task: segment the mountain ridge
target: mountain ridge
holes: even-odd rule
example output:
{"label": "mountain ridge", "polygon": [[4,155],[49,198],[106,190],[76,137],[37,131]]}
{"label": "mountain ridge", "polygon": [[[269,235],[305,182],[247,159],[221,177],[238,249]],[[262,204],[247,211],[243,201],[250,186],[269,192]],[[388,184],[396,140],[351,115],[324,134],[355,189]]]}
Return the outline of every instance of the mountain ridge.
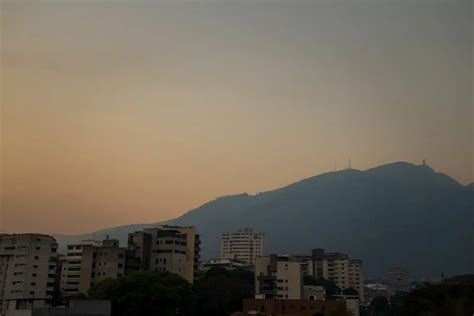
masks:
{"label": "mountain ridge", "polygon": [[[231,231],[241,227],[250,227],[266,233],[267,252],[309,253],[311,248],[326,248],[331,251],[343,251],[364,261],[368,276],[381,276],[392,266],[403,265],[420,277],[424,274],[431,277],[444,273],[464,273],[473,272],[474,260],[468,253],[474,244],[469,224],[473,224],[474,191],[470,190],[445,174],[435,172],[432,168],[426,165],[416,165],[404,162],[398,162],[364,170],[349,169],[325,173],[307,178],[277,189],[250,195],[246,193],[222,196],[193,209],[174,219],[162,222],[146,224],[135,224],[102,230],[95,233],[95,238],[102,238],[107,234],[120,240],[124,246],[128,232],[160,224],[195,225],[202,237],[202,256],[206,258],[218,256],[220,234],[225,231]],[[61,244],[86,237],[91,238],[93,233],[79,236],[66,236],[56,235]],[[443,256],[454,256],[465,252],[467,258],[458,264],[449,263]],[[406,248],[397,259],[392,253],[403,244]],[[442,248],[441,252],[430,251],[434,244]],[[439,235],[447,236],[444,241]],[[416,257],[423,254],[425,259]]]}

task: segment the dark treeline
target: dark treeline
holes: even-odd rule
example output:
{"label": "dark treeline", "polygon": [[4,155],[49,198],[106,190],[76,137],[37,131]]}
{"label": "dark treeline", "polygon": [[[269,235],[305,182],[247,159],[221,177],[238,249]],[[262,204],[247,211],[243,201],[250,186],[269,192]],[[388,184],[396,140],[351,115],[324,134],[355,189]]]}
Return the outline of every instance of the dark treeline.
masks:
{"label": "dark treeline", "polygon": [[242,303],[244,298],[254,298],[254,276],[252,272],[237,269],[229,271],[222,268],[212,268],[192,285],[178,275],[167,272],[136,273],[116,279],[107,279],[97,284],[88,291],[88,298],[95,299],[106,299],[112,301],[112,316],[173,315],[203,315],[216,316],[229,315],[233,312],[242,310]]}
{"label": "dark treeline", "polygon": [[372,300],[368,308],[361,309],[361,316],[470,316],[474,315],[474,284],[438,284],[434,285],[427,284],[410,292],[398,292],[388,300],[384,297],[377,297]]}

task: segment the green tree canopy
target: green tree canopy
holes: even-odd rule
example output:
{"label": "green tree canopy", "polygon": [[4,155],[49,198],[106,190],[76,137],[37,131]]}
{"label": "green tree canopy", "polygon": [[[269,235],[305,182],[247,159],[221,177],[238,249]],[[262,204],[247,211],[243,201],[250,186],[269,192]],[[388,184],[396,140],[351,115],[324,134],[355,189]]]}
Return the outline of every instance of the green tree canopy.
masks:
{"label": "green tree canopy", "polygon": [[154,315],[187,315],[192,314],[194,297],[191,286],[186,280],[175,274],[167,272],[161,272],[159,273],[136,273],[116,279],[106,279],[93,286],[88,292],[89,298],[111,300],[112,306],[112,316],[118,316],[126,315],[129,316]]}

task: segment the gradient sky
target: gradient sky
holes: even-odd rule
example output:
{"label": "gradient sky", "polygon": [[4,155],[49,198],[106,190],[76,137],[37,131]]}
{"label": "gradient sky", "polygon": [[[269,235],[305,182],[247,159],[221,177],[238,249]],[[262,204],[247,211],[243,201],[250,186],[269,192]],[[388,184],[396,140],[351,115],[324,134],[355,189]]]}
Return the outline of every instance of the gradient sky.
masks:
{"label": "gradient sky", "polygon": [[418,163],[424,158],[436,170],[448,174],[464,184],[474,181],[473,132],[473,1],[384,1],[273,1],[183,2],[2,0],[1,5],[1,67],[2,91],[1,152],[2,208],[1,227],[10,232],[80,233],[123,224],[169,219],[220,195],[244,192],[253,193],[280,187],[300,179],[346,166],[350,157],[354,168],[361,169],[400,160]]}

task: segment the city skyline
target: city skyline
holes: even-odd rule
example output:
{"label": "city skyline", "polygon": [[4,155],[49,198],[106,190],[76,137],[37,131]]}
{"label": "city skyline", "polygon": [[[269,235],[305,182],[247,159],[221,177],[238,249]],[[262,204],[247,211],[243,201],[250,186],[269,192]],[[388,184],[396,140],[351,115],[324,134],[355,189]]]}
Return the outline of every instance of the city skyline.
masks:
{"label": "city skyline", "polygon": [[252,194],[281,187],[311,176],[347,167],[350,159],[353,168],[362,170],[399,160],[419,164],[423,159],[438,172],[443,172],[465,185],[474,181],[472,78],[472,1],[408,3],[302,3],[169,3],[147,2],[61,3],[7,0],[1,2],[1,78],[2,82],[1,163],[3,226],[6,232],[86,233],[103,228],[135,223],[147,223],[170,219],[219,196],[244,192]]}

